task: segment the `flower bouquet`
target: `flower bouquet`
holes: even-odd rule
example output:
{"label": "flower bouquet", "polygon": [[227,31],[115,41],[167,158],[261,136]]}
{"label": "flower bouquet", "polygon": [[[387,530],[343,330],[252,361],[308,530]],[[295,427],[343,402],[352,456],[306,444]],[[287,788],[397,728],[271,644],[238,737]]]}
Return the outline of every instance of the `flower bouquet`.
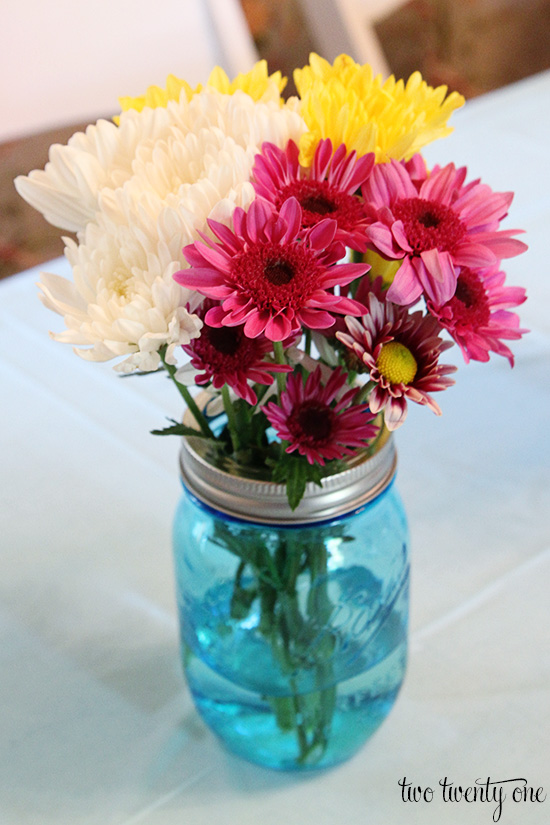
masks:
{"label": "flower bouquet", "polygon": [[[387,714],[403,678],[407,572],[405,527],[399,503],[386,501],[394,470],[391,435],[405,420],[409,400],[442,413],[432,394],[450,387],[455,367],[441,363],[441,355],[456,342],[466,360],[488,361],[492,352],[514,361],[507,343],[525,334],[513,309],[526,299],[523,288],[506,286],[501,261],[525,251],[517,231],[499,228],[512,202],[512,193],[497,193],[453,164],[428,169],[420,151],[428,142],[449,134],[448,118],[464,102],[459,94],[429,87],[416,72],[406,82],[381,78],[343,54],[332,64],[313,54],[308,65],[294,72],[298,98],[282,99],[285,80],[262,62],[233,81],[216,68],[203,88],[169,76],[165,90],[153,86],[140,98],[121,98],[121,115],[112,122],[102,120],[73,136],[67,146],[52,146],[47,167],[16,180],[17,191],[52,223],[77,235],[66,239],[65,254],[73,269],[73,282],[45,272],[39,285],[44,305],[63,316],[67,329],[53,338],[75,345],[75,352],[88,361],[118,360],[115,369],[125,374],[164,371],[186,402],[187,415],[154,433],[184,436],[182,474],[194,510],[176,518],[175,539],[184,664],[198,708],[215,731],[237,752],[274,767],[328,765],[347,757]],[[324,502],[320,510],[313,505],[317,490]],[[349,549],[353,561],[338,564]]]}

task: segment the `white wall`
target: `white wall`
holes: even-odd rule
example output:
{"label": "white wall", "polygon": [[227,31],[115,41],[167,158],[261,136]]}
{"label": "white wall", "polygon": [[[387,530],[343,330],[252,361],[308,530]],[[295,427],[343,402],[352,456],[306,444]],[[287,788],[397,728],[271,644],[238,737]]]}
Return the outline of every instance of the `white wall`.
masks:
{"label": "white wall", "polygon": [[2,0],[0,27],[3,42],[0,51],[0,141],[62,125],[109,116],[118,110],[118,96],[140,94],[151,84],[163,85],[169,72],[183,77],[193,84],[206,79],[214,65],[220,65],[232,74],[249,69],[256,57],[238,0],[96,0],[85,2],[81,0]]}

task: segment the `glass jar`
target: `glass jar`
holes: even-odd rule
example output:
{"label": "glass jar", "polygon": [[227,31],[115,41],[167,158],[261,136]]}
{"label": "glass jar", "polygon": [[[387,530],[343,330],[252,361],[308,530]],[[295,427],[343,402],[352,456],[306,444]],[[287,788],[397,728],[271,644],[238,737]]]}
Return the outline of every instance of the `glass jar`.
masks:
{"label": "glass jar", "polygon": [[294,512],[288,507],[284,485],[236,476],[212,466],[203,455],[199,438],[185,438],[180,459],[184,493],[174,521],[174,547],[183,667],[193,699],[201,717],[230,750],[251,761],[276,769],[306,769],[327,767],[348,759],[370,737],[392,708],[404,677],[407,647],[409,561],[407,525],[402,503],[394,485],[395,450],[390,436],[374,456],[353,458],[342,472],[324,478],[322,488],[309,483],[303,500]]}

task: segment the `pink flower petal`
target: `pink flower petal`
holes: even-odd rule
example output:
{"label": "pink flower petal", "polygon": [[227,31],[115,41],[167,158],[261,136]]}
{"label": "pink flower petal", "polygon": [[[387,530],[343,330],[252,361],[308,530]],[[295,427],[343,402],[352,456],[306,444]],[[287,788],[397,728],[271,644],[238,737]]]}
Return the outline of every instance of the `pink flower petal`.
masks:
{"label": "pink flower petal", "polygon": [[270,316],[268,311],[260,312],[256,311],[249,316],[244,325],[244,332],[247,337],[256,338],[264,332],[266,326],[269,321]]}
{"label": "pink flower petal", "polygon": [[[420,256],[423,266],[416,260],[416,271],[425,292],[438,306],[445,303],[454,295],[456,288],[457,276],[452,257],[448,252],[441,252],[436,249],[422,252]],[[429,278],[424,277],[426,272]]]}
{"label": "pink flower petal", "polygon": [[281,237],[280,241],[283,245],[292,242],[298,235],[301,227],[302,219],[302,210],[296,198],[291,197],[284,202],[280,210],[280,218],[287,224],[287,228],[285,232]]}
{"label": "pink flower petal", "polygon": [[351,264],[345,264],[337,265],[328,271],[333,274],[326,277],[323,281],[324,288],[328,288],[337,285],[346,285],[367,273],[372,268],[367,264]]}
{"label": "pink flower petal", "polygon": [[305,308],[300,311],[300,321],[306,326],[312,329],[325,329],[333,326],[335,320],[333,315],[323,310],[318,310]]}
{"label": "pink flower petal", "polygon": [[470,189],[455,201],[454,207],[464,221],[471,226],[479,226],[494,222],[498,223],[507,213],[513,198],[513,192],[501,193],[494,193],[487,184],[480,184]]}
{"label": "pink flower petal", "polygon": [[409,253],[413,251],[408,241],[407,237],[405,233],[403,222],[400,220],[393,222],[391,229],[393,236],[400,248],[404,250]]}
{"label": "pink flower petal", "polygon": [[242,244],[233,232],[225,225],[211,219],[208,219],[207,223],[216,236],[223,244],[226,249],[232,254],[236,254],[242,249]]}
{"label": "pink flower petal", "polygon": [[430,200],[434,200],[446,205],[450,205],[452,192],[455,185],[455,180],[457,176],[457,170],[452,162],[445,167],[432,172],[428,179],[423,183],[419,194],[422,199]]}
{"label": "pink flower petal", "polygon": [[272,341],[282,341],[290,335],[293,330],[290,322],[284,314],[280,313],[269,320],[265,327],[265,337]]}
{"label": "pink flower petal", "polygon": [[216,306],[209,309],[206,314],[204,320],[207,325],[213,327],[221,327],[226,314],[223,310],[221,306]]}
{"label": "pink flower petal", "polygon": [[307,234],[307,239],[308,245],[317,250],[324,250],[332,244],[338,226],[335,220],[328,219],[324,219],[311,228]]}
{"label": "pink flower petal", "polygon": [[[457,264],[461,266],[472,267],[487,267],[494,263],[497,259],[496,255],[484,244],[476,242],[472,240],[468,241],[460,245],[454,254],[454,259]],[[475,238],[475,234],[469,238]]]}
{"label": "pink flower petal", "polygon": [[397,248],[391,231],[388,227],[381,223],[375,223],[365,229],[367,237],[376,250],[390,259],[395,259],[403,257],[404,252]]}
{"label": "pink flower petal", "polygon": [[206,262],[201,251],[201,245],[197,243],[193,243],[183,248],[183,255],[191,267],[202,267]]}
{"label": "pink flower petal", "polygon": [[366,311],[366,307],[361,303],[353,299],[342,296],[338,299],[337,306],[333,311],[334,311],[351,316],[362,316]]}
{"label": "pink flower petal", "polygon": [[392,398],[386,405],[384,411],[384,418],[386,426],[390,431],[394,431],[402,425],[406,419],[408,410],[407,409],[407,402],[405,397],[402,396],[398,398]]}
{"label": "pink flower petal", "polygon": [[325,139],[320,141],[316,149],[315,153],[313,166],[314,170],[314,176],[316,180],[324,180],[327,175],[330,166],[333,153],[333,147],[330,139]]}
{"label": "pink flower petal", "polygon": [[509,231],[507,230],[496,233],[487,234],[481,233],[471,236],[478,241],[482,240],[483,244],[490,249],[495,256],[499,260],[516,256],[524,252],[528,249],[527,245],[520,240],[510,237],[511,232],[517,233],[520,230],[515,230]]}
{"label": "pink flower petal", "polygon": [[197,241],[197,249],[200,253],[204,261],[220,272],[228,274],[231,270],[231,266],[232,256],[222,248],[218,246],[210,247]]}
{"label": "pink flower petal", "polygon": [[190,268],[176,272],[173,276],[174,280],[184,286],[191,288],[195,288],[202,292],[203,289],[211,286],[220,286],[225,282],[222,276],[217,270],[208,268]]}
{"label": "pink flower petal", "polygon": [[250,206],[246,216],[246,226],[248,237],[252,243],[266,240],[265,232],[264,230],[267,222],[274,212],[273,206],[265,200],[257,197]]}
{"label": "pink flower petal", "polygon": [[422,286],[418,278],[415,270],[408,258],[404,258],[402,263],[397,272],[392,283],[389,288],[387,294],[387,299],[392,302],[397,304],[406,306],[414,303],[419,299],[422,293]]}

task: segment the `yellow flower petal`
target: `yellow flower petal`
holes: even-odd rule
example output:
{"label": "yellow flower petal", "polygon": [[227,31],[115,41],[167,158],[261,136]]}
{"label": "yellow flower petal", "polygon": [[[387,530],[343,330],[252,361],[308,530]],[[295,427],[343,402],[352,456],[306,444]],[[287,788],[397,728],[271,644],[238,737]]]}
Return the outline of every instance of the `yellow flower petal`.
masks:
{"label": "yellow flower petal", "polygon": [[428,143],[451,132],[446,123],[453,111],[463,105],[465,99],[455,91],[447,96],[447,86],[430,87],[418,72],[413,73],[406,84],[392,75],[385,82],[380,75],[374,76],[372,69],[368,64],[361,66],[346,55],[339,55],[332,65],[318,55],[311,53],[309,65],[295,71],[294,78],[301,100],[301,114],[310,130],[300,140],[300,162],[307,166],[311,164],[315,148],[321,139],[330,138],[335,145],[344,143],[349,151],[355,150],[360,156],[369,152],[375,152],[377,162],[386,162],[392,159],[407,160]]}
{"label": "yellow flower petal", "polygon": [[220,67],[216,67],[211,73],[207,84],[226,94],[232,94],[239,90],[243,91],[257,101],[263,99],[266,94],[275,90],[279,96],[286,85],[287,79],[283,78],[280,71],[268,76],[267,61],[259,60],[249,72],[240,74],[231,82],[227,75]]}
{"label": "yellow flower petal", "polygon": [[[151,108],[166,107],[170,100],[178,101],[184,91],[188,102],[193,95],[201,91],[200,83],[194,90],[185,80],[180,79],[173,75],[168,75],[165,89],[155,85],[148,87],[144,95],[133,97],[127,96],[119,98],[119,104],[122,112],[132,109],[141,111],[146,107]],[[119,118],[117,115],[114,119],[115,123],[119,123]]]}
{"label": "yellow flower petal", "polygon": [[[221,67],[215,67],[209,77],[207,85],[212,87],[225,94],[232,94],[239,90],[244,92],[257,101],[271,99],[279,99],[287,81],[278,71],[268,76],[267,61],[259,60],[249,72],[238,75],[232,82]],[[188,101],[204,87],[200,84],[194,89],[184,80],[178,78],[174,75],[168,75],[165,90],[158,86],[150,86],[143,95],[136,97],[119,97],[119,103],[123,112],[133,108],[141,112],[145,108],[166,107],[170,101],[179,101],[183,91]],[[115,116],[114,121],[118,124],[119,118]]]}

